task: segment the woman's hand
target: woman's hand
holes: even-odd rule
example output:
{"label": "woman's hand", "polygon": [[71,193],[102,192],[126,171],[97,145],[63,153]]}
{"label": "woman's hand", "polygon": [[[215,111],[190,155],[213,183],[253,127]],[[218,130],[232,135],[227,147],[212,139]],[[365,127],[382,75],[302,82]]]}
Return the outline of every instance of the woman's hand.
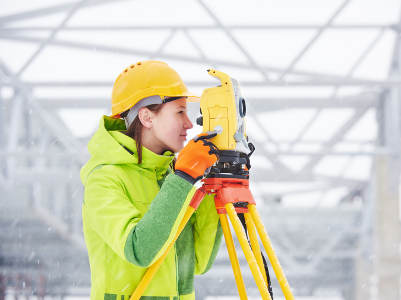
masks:
{"label": "woman's hand", "polygon": [[205,171],[215,163],[218,159],[218,150],[216,146],[205,138],[205,133],[199,135],[193,139],[182,149],[177,158],[175,165],[175,174],[182,177],[188,181],[192,184],[204,176]]}

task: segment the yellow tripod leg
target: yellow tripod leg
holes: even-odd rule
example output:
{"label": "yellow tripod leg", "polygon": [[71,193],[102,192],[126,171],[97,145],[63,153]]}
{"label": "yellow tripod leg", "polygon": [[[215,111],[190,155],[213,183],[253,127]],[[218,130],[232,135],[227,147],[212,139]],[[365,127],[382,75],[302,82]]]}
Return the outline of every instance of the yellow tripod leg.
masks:
{"label": "yellow tripod leg", "polygon": [[234,207],[232,203],[227,203],[225,206],[227,212],[241,246],[252,273],[261,295],[263,300],[272,300],[268,291],[267,287],[264,282],[261,272],[259,270],[258,265],[251,249],[248,243],[245,232],[239,219],[237,215]]}
{"label": "yellow tripod leg", "polygon": [[256,206],[252,204],[248,206],[250,212],[255,224],[263,245],[265,249],[275,273],[286,300],[293,300],[294,298],[290,289],[289,284],[285,276],[281,266],[276,255],[274,251],[270,240],[264,227],[260,217],[256,209]]}
{"label": "yellow tripod leg", "polygon": [[261,251],[258,240],[254,222],[253,222],[252,218],[249,213],[244,213],[246,223],[250,241],[252,249],[259,267],[260,272],[261,272],[266,285],[268,287],[268,283],[265,269],[264,268],[263,260],[262,258]]}
{"label": "yellow tripod leg", "polygon": [[247,298],[245,286],[241,273],[239,263],[234,244],[227,218],[226,214],[219,214],[220,221],[222,228],[226,244],[234,275],[238,290],[239,294],[241,300],[246,300]]}
{"label": "yellow tripod leg", "polygon": [[195,209],[189,205],[179,226],[176,234],[173,240],[167,248],[163,255],[153,264],[148,268],[140,282],[130,298],[130,300],[139,300],[141,296],[142,296],[148,285],[152,279],[162,263],[182,231],[195,210]]}

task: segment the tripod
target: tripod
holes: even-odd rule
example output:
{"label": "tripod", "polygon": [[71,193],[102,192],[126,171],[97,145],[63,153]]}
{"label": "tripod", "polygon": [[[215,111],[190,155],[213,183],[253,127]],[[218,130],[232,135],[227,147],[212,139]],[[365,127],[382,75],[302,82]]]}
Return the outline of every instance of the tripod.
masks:
{"label": "tripod", "polygon": [[[239,294],[241,300],[247,300],[245,287],[228,220],[230,220],[263,300],[273,300],[269,290],[269,281],[262,256],[257,234],[260,238],[284,295],[286,300],[294,299],[287,280],[284,274],[256,208],[256,204],[249,188],[249,158],[244,154],[234,151],[225,150],[220,153],[219,162],[216,166],[212,167],[208,176],[202,180],[203,186],[196,191],[173,240],[165,252],[145,273],[141,281],[129,300],[139,300],[151,280],[193,213],[199,205],[205,194],[215,194],[215,204],[222,228],[228,252]],[[243,214],[249,235],[250,243],[248,243],[247,237],[238,215]]]}

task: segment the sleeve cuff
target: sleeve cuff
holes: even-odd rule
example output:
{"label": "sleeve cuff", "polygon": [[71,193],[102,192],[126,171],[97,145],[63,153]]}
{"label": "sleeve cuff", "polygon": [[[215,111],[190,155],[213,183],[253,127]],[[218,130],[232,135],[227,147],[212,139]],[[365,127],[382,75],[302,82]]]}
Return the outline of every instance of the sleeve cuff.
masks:
{"label": "sleeve cuff", "polygon": [[201,176],[196,178],[194,178],[186,173],[180,170],[175,170],[175,175],[176,175],[184,179],[189,182],[189,183],[193,185],[197,181],[201,178]]}

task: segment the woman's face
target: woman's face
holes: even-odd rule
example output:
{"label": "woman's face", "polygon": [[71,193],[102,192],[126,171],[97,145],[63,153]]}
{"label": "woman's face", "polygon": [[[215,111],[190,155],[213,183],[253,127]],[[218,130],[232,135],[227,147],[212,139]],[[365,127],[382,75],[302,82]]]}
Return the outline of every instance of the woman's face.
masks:
{"label": "woman's face", "polygon": [[[153,138],[155,152],[160,154],[167,150],[178,152],[183,148],[187,135],[187,130],[192,128],[193,126],[187,115],[187,106],[185,97],[167,103],[163,105],[160,111],[156,113],[152,113],[152,127],[151,131]],[[155,149],[160,149],[159,151]]]}

